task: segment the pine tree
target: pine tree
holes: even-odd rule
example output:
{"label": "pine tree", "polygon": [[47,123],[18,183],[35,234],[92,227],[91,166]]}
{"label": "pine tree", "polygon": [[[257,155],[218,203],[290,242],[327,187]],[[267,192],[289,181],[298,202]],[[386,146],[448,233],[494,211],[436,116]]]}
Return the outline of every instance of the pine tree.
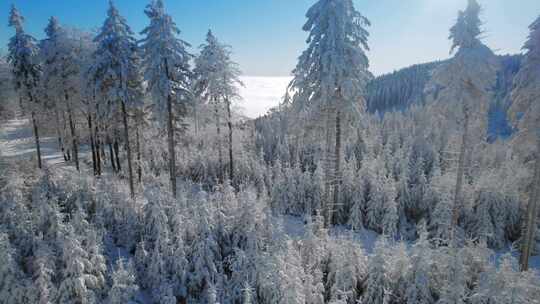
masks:
{"label": "pine tree", "polygon": [[[215,108],[215,114],[218,142],[221,142],[220,133],[220,129],[219,110],[224,103],[227,114],[227,125],[229,130],[228,139],[229,163],[229,178],[232,183],[234,176],[233,147],[233,127],[231,107],[232,100],[239,97],[237,86],[243,85],[239,78],[241,73],[236,63],[231,60],[231,53],[230,46],[220,43],[210,30],[207,32],[206,43],[201,46],[201,54],[195,59],[194,79],[195,77],[194,86],[197,96],[205,102],[210,102]],[[221,145],[218,143],[218,153],[221,155]],[[220,170],[222,170],[222,161],[220,156]]]}
{"label": "pine tree", "polygon": [[[294,71],[294,78],[289,86],[296,91],[293,104],[301,111],[309,110],[313,113],[323,114],[326,123],[325,127],[326,137],[326,155],[325,174],[327,202],[325,212],[327,223],[331,224],[333,220],[332,213],[339,201],[339,191],[341,175],[341,122],[343,114],[347,111],[347,105],[357,110],[365,87],[371,75],[368,71],[368,59],[363,51],[368,49],[367,43],[368,33],[364,28],[370,24],[367,18],[356,11],[351,0],[320,0],[311,7],[307,13],[308,20],[302,29],[309,32],[308,47],[302,54]],[[330,199],[330,188],[332,188],[332,198]]]}
{"label": "pine tree", "polygon": [[[21,102],[22,110],[29,110],[31,113],[31,118],[36,148],[38,168],[42,169],[42,162],[38,120],[36,112],[40,110],[40,102],[37,97],[37,91],[39,84],[41,69],[38,62],[37,56],[39,51],[37,46],[35,38],[25,32],[23,26],[25,19],[16,8],[12,5],[9,17],[9,26],[15,28],[15,35],[10,39],[8,47],[8,61],[11,66],[15,83],[15,87],[19,94],[19,98]],[[23,100],[29,103],[23,105]]]}
{"label": "pine tree", "polygon": [[[116,113],[121,113],[124,130],[124,142],[126,146],[129,178],[130,193],[133,199],[135,196],[134,181],[128,119],[128,107],[140,107],[142,102],[142,79],[138,69],[140,62],[137,52],[137,44],[132,31],[111,0],[106,19],[94,41],[98,44],[94,57],[95,62],[91,70],[93,77],[97,84],[104,99],[105,104],[99,108],[106,111],[107,116],[110,118]],[[118,150],[116,155],[118,158]]]}
{"label": "pine tree", "polygon": [[150,20],[150,25],[140,33],[146,36],[142,41],[143,59],[143,65],[145,69],[145,78],[148,83],[148,89],[154,98],[153,109],[158,121],[162,126],[166,120],[168,136],[169,160],[169,170],[172,195],[177,197],[176,172],[175,136],[177,121],[181,118],[177,114],[180,106],[185,108],[186,101],[192,95],[190,91],[190,81],[191,73],[189,67],[189,62],[193,56],[185,50],[191,45],[176,37],[181,33],[170,15],[166,14],[162,0],[156,0],[147,6],[146,14]]}

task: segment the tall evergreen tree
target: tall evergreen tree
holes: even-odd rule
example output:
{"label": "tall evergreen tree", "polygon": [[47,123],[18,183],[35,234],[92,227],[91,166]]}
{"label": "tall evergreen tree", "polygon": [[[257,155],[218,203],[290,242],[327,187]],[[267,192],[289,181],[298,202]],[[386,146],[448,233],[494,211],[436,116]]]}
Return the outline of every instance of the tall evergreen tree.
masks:
{"label": "tall evergreen tree", "polygon": [[137,52],[137,44],[132,31],[111,0],[106,19],[100,31],[96,37],[97,49],[94,55],[95,59],[95,63],[91,69],[94,76],[93,76],[104,97],[105,104],[99,108],[107,111],[108,118],[112,118],[112,114],[121,113],[124,130],[124,141],[126,146],[130,188],[131,196],[135,197],[134,181],[131,150],[129,133],[128,112],[128,108],[133,108],[140,107],[142,102],[142,79],[138,69],[140,62]]}
{"label": "tall evergreen tree", "polygon": [[[326,121],[326,162],[325,166],[326,186],[326,219],[329,225],[332,221],[332,212],[339,200],[339,196],[341,169],[341,122],[343,114],[347,111],[346,106],[357,110],[363,98],[364,89],[371,76],[368,71],[369,63],[365,51],[369,49],[367,44],[368,34],[365,27],[370,25],[368,19],[355,10],[352,0],[320,0],[308,10],[307,15],[308,20],[302,29],[309,32],[307,43],[308,47],[300,57],[297,65],[293,72],[294,78],[289,86],[291,90],[295,90],[294,102],[300,111],[308,111],[312,113],[323,114]],[[332,188],[332,199],[330,199],[330,188]]]}
{"label": "tall evergreen tree", "polygon": [[210,102],[215,108],[215,118],[216,122],[220,170],[222,170],[222,157],[220,131],[220,108],[224,103],[227,115],[227,124],[229,131],[228,137],[229,171],[229,178],[232,182],[234,175],[233,146],[233,129],[231,105],[232,100],[239,97],[237,86],[242,84],[239,78],[241,74],[237,64],[231,60],[230,55],[231,55],[230,46],[220,43],[210,30],[206,38],[206,44],[201,45],[201,52],[200,56],[196,58],[194,71],[195,81],[194,85],[196,93],[203,101]]}
{"label": "tall evergreen tree", "polygon": [[[9,17],[9,26],[15,28],[15,35],[10,39],[8,47],[8,61],[12,68],[16,89],[19,93],[19,97],[23,111],[28,110],[31,112],[31,118],[36,148],[38,167],[42,169],[42,163],[38,121],[36,112],[40,110],[39,105],[39,101],[37,98],[37,90],[39,85],[40,73],[40,66],[37,57],[39,51],[37,46],[35,38],[25,32],[23,25],[25,20],[15,6],[12,6]],[[23,104],[23,100],[28,103]]]}
{"label": "tall evergreen tree", "polygon": [[154,98],[154,110],[158,123],[162,125],[166,124],[168,136],[169,162],[169,170],[172,194],[175,198],[177,194],[176,175],[175,135],[180,118],[177,112],[184,110],[187,100],[191,97],[190,80],[191,75],[189,62],[193,56],[186,50],[190,45],[186,42],[178,38],[180,32],[170,15],[166,13],[162,0],[155,0],[147,6],[146,12],[151,24],[140,33],[146,36],[142,41],[143,59],[143,64],[145,68],[145,78],[148,83],[148,89]]}
{"label": "tall evergreen tree", "polygon": [[529,258],[534,249],[535,236],[536,232],[540,195],[540,88],[538,84],[540,81],[540,16],[529,26],[530,34],[523,48],[526,52],[522,68],[516,76],[514,82],[514,89],[512,92],[512,99],[513,103],[510,109],[510,113],[515,126],[520,129],[520,133],[515,140],[518,147],[527,147],[526,155],[532,154],[527,151],[535,151],[534,144],[536,142],[536,158],[532,182],[523,234],[523,239],[520,262],[522,270],[528,270]]}

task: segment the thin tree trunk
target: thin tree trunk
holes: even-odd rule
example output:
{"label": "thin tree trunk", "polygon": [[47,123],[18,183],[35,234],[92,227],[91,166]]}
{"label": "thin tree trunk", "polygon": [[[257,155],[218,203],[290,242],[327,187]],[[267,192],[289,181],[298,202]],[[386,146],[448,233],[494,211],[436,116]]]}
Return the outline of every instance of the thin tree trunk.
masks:
{"label": "thin tree trunk", "polygon": [[537,140],[537,154],[535,164],[535,168],[532,187],[527,208],[526,221],[522,238],[522,250],[520,258],[521,271],[527,271],[529,266],[529,259],[534,249],[535,241],[535,236],[537,228],[536,223],[538,215],[538,201],[540,198],[540,137]]}
{"label": "thin tree trunk", "polygon": [[199,102],[195,101],[194,108],[194,122],[195,132],[195,136],[198,137],[199,130],[198,115],[198,103]]}
{"label": "thin tree trunk", "polygon": [[55,119],[57,136],[59,148],[66,162],[67,160],[65,153],[65,150],[63,142],[62,135],[60,128],[60,120],[57,106],[55,104]]}
{"label": "thin tree trunk", "polygon": [[114,151],[112,142],[109,136],[107,136],[107,144],[109,148],[110,159],[113,172],[117,172],[116,163],[115,165]]}
{"label": "thin tree trunk", "polygon": [[456,184],[454,196],[454,203],[452,217],[452,222],[450,234],[451,236],[451,240],[455,246],[457,243],[457,233],[459,213],[459,205],[461,201],[462,197],[462,193],[465,164],[466,153],[467,151],[466,147],[468,139],[469,123],[469,116],[468,109],[464,108],[464,127],[462,135],[462,139],[459,157],[459,161],[458,168]]}
{"label": "thin tree trunk", "polygon": [[[65,152],[64,157],[66,162],[69,161],[71,161],[71,154],[70,149],[68,146],[66,149],[65,147]],[[67,121],[65,115],[65,111],[62,111],[63,131],[64,130],[66,130],[68,126],[67,125]]]}
{"label": "thin tree trunk", "polygon": [[169,157],[169,170],[171,186],[171,190],[174,198],[178,197],[177,196],[176,175],[176,163],[175,144],[173,124],[172,98],[169,93],[167,100],[168,118],[168,135]]}
{"label": "thin tree trunk", "polygon": [[65,97],[67,105],[68,111],[68,117],[70,126],[72,141],[72,146],[73,154],[77,171],[80,171],[78,152],[78,140],[76,132],[76,129],[73,118],[73,114],[70,102],[69,101],[69,96],[67,92],[65,92]]}
{"label": "thin tree trunk", "polygon": [[93,169],[94,175],[98,175],[97,171],[97,159],[96,152],[97,154],[96,145],[94,139],[92,121],[92,116],[89,112],[87,118],[89,131],[91,148],[92,156]]}
{"label": "thin tree trunk", "polygon": [[141,156],[141,152],[140,137],[140,133],[138,125],[136,128],[136,136],[137,162],[137,167],[138,183],[140,184],[142,181],[142,175]]}
{"label": "thin tree trunk", "polygon": [[335,160],[334,173],[333,200],[333,204],[330,215],[329,220],[331,224],[333,224],[334,218],[334,210],[339,204],[340,189],[341,177],[341,166],[340,168],[341,162],[341,119],[340,114],[341,116],[340,110],[336,111],[335,128],[335,150],[334,154]]}
{"label": "thin tree trunk", "polygon": [[222,154],[221,135],[220,121],[219,108],[217,102],[218,101],[214,99],[215,107],[215,114],[216,128],[217,134],[218,154],[218,177],[219,183],[223,183],[223,158]]}
{"label": "thin tree trunk", "polygon": [[129,174],[129,179],[130,193],[132,198],[134,199],[135,197],[134,181],[132,164],[132,160],[131,149],[129,141],[129,134],[128,117],[126,109],[125,102],[122,101],[121,104],[123,116],[124,132],[124,138],[126,147],[127,155],[128,168]]}
{"label": "thin tree trunk", "polygon": [[116,165],[117,172],[120,172],[121,170],[120,155],[119,157],[120,152],[117,133],[117,130],[115,130],[115,136],[114,145],[113,143],[115,157]]}
{"label": "thin tree trunk", "polygon": [[99,136],[97,124],[96,122],[95,132],[96,150],[96,158],[97,172],[97,176],[101,176],[102,172],[101,161],[101,155],[100,151],[102,151],[102,145],[101,140]]}
{"label": "thin tree trunk", "polygon": [[325,159],[323,164],[324,166],[324,196],[323,201],[325,205],[324,208],[323,213],[325,224],[327,228],[332,225],[330,219],[332,206],[330,196],[332,181],[331,167],[333,162],[332,159],[331,147],[332,143],[331,138],[331,111],[328,107],[325,111],[326,111],[325,124],[326,135],[325,144]]}
{"label": "thin tree trunk", "polygon": [[35,140],[36,149],[37,157],[38,168],[42,170],[42,162],[41,153],[40,140],[38,126],[35,111],[31,111],[31,117],[32,121]]}
{"label": "thin tree trunk", "polygon": [[234,169],[233,148],[233,126],[232,122],[231,105],[229,100],[226,100],[227,111],[228,119],[228,132],[229,132],[228,136],[229,168],[229,178],[231,183],[233,182],[234,176]]}

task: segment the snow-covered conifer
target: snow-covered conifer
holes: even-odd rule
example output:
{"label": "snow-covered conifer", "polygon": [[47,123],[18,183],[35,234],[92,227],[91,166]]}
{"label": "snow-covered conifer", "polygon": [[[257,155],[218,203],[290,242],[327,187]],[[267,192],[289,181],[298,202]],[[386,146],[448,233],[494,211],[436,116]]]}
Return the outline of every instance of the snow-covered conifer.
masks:
{"label": "snow-covered conifer", "polygon": [[479,37],[482,33],[480,27],[482,23],[479,17],[481,10],[480,6],[476,0],[468,0],[468,5],[465,11],[459,11],[456,24],[450,29],[450,38],[453,42],[451,50],[452,52],[456,47],[463,48],[474,48],[481,44]]}
{"label": "snow-covered conifer", "polygon": [[176,197],[177,193],[176,184],[176,169],[175,136],[188,100],[191,96],[190,87],[190,62],[192,55],[186,50],[190,45],[186,42],[178,38],[180,32],[170,15],[166,13],[162,0],[154,0],[147,7],[145,12],[150,20],[150,25],[140,33],[146,37],[142,40],[143,63],[148,89],[153,97],[153,111],[160,126],[166,126],[168,137],[169,159],[169,170],[172,194]]}
{"label": "snow-covered conifer", "polygon": [[223,44],[215,37],[211,31],[208,31],[206,38],[206,43],[201,46],[201,54],[195,59],[194,78],[194,84],[195,92],[201,100],[214,106],[217,131],[218,150],[221,171],[223,169],[221,156],[220,119],[220,109],[225,106],[227,118],[227,124],[229,131],[228,137],[229,171],[229,178],[232,182],[234,175],[233,148],[233,125],[231,107],[232,101],[239,97],[237,87],[243,85],[239,78],[241,74],[237,64],[232,61],[230,46]]}
{"label": "snow-covered conifer", "polygon": [[25,20],[15,6],[12,6],[9,17],[9,26],[15,28],[15,35],[10,39],[8,47],[8,61],[11,66],[11,69],[15,83],[15,87],[18,92],[22,108],[31,112],[31,116],[36,148],[38,166],[41,170],[42,166],[41,151],[39,133],[39,127],[37,114],[40,110],[37,91],[39,86],[39,81],[41,72],[41,68],[38,61],[38,49],[35,38],[25,32],[23,25]]}
{"label": "snow-covered conifer", "polygon": [[94,40],[97,46],[94,56],[94,64],[90,69],[90,73],[102,97],[100,108],[106,118],[111,119],[118,113],[121,115],[124,129],[124,142],[126,146],[130,189],[131,197],[135,196],[131,149],[129,138],[128,109],[142,106],[142,79],[139,70],[140,59],[137,52],[137,43],[132,32],[125,19],[119,13],[112,1],[110,1],[106,19]]}
{"label": "snow-covered conifer", "polygon": [[110,304],[120,304],[133,303],[136,298],[139,288],[136,282],[136,276],[135,278],[133,267],[131,263],[126,263],[123,259],[119,259],[116,263],[116,267],[112,275],[112,286],[109,292],[108,296],[108,300]]}
{"label": "snow-covered conifer", "polygon": [[8,235],[5,233],[0,233],[0,303],[4,304],[13,303],[23,303],[25,291],[24,280],[23,273],[16,261],[16,252],[10,243]]}
{"label": "snow-covered conifer", "polygon": [[326,146],[325,182],[328,188],[325,192],[329,196],[332,190],[332,197],[327,197],[327,201],[334,203],[325,206],[325,214],[327,223],[332,223],[331,214],[335,207],[339,202],[339,192],[341,173],[341,121],[348,106],[357,111],[363,108],[360,104],[365,87],[372,75],[367,71],[369,64],[365,52],[368,48],[367,42],[368,34],[364,27],[370,25],[369,20],[355,10],[352,0],[319,0],[307,12],[308,20],[302,29],[309,32],[308,47],[300,57],[297,65],[293,72],[294,78],[288,87],[296,91],[293,104],[300,112],[309,111],[318,115],[322,114],[327,141]]}

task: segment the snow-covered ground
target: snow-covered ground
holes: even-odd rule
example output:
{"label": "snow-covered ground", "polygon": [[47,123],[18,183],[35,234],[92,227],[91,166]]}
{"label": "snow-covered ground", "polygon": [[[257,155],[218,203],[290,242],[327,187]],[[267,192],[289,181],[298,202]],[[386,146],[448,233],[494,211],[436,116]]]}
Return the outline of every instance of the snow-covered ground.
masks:
{"label": "snow-covered ground", "polygon": [[[8,161],[17,159],[21,160],[35,161],[34,137],[28,120],[24,119],[15,119],[0,123],[0,155],[4,161]],[[72,166],[64,166],[65,163],[61,154],[58,150],[56,139],[52,137],[43,137],[41,140],[43,161],[50,167],[72,168]],[[371,253],[375,243],[379,236],[374,232],[366,230],[356,233],[352,233],[344,227],[338,226],[330,230],[330,236],[335,237],[350,236],[359,241],[366,252]],[[291,239],[301,240],[305,234],[306,227],[302,217],[284,216],[279,219],[282,223],[284,231]],[[262,88],[266,86],[266,95],[262,93],[257,96],[267,96],[270,103],[270,92],[277,92],[275,85],[279,84],[279,81],[274,79],[251,79],[255,85]],[[540,270],[540,256],[533,256],[530,261],[532,268]],[[128,255],[120,248],[109,249],[115,257],[124,256]],[[497,252],[494,257],[497,260],[505,254],[511,251],[509,249]],[[253,92],[252,98],[265,98],[260,97],[256,97],[257,93]],[[518,252],[512,252],[513,255],[518,256]],[[287,82],[282,80],[282,84]]]}
{"label": "snow-covered ground", "polygon": [[265,114],[270,109],[279,105],[285,94],[287,86],[291,80],[291,77],[257,77],[245,76],[240,79],[244,83],[244,87],[240,88],[240,95],[243,99],[238,102],[238,106],[243,109],[243,114],[250,118],[256,118]]}
{"label": "snow-covered ground", "polygon": [[[31,127],[26,119],[13,119],[2,123],[0,130],[0,154],[8,161],[11,159],[23,159],[31,161],[36,161],[35,142]],[[55,138],[51,137],[42,137],[40,141],[41,145],[42,160],[51,166],[62,164],[64,161],[62,156],[58,148],[58,144]]]}

